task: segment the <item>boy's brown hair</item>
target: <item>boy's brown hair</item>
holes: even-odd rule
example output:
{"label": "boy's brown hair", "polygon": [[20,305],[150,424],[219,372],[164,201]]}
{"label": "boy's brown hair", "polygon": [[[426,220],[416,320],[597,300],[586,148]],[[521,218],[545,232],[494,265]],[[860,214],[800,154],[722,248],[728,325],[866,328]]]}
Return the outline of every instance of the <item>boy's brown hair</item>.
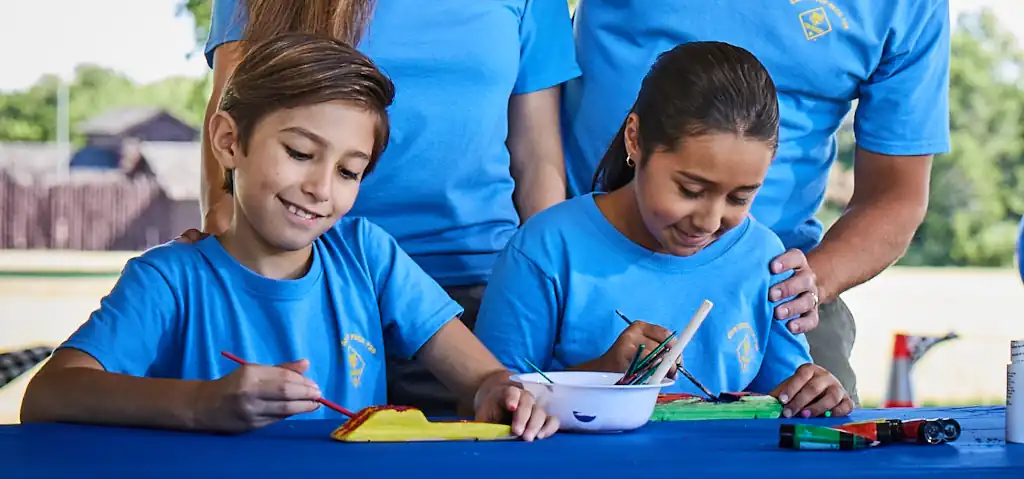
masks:
{"label": "boy's brown hair", "polygon": [[[344,42],[325,35],[298,33],[285,33],[251,45],[245,56],[228,80],[218,107],[233,119],[237,126],[237,139],[243,153],[247,151],[255,126],[268,115],[277,111],[333,101],[341,101],[374,113],[378,116],[372,153],[364,176],[372,171],[388,142],[390,133],[387,110],[394,98],[394,85],[375,65],[370,59]],[[233,194],[233,173],[226,171],[224,190]]]}

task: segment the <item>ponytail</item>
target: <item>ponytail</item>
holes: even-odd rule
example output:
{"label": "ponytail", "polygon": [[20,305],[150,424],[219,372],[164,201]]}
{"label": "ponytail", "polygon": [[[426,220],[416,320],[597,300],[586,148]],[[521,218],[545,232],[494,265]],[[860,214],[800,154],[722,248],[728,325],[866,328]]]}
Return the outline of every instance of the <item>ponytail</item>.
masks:
{"label": "ponytail", "polygon": [[626,122],[624,121],[615,138],[601,160],[594,177],[592,187],[593,191],[611,192],[624,186],[631,182],[635,174],[635,169],[627,164],[628,154],[625,147],[625,136]]}

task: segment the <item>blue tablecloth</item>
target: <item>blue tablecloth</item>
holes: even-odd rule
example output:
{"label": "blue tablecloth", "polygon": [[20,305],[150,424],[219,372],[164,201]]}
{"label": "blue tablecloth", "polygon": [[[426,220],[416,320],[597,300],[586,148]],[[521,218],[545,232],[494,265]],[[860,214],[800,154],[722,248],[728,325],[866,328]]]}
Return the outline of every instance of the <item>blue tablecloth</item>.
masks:
{"label": "blue tablecloth", "polygon": [[[515,477],[519,479],[541,477],[587,478],[606,477],[670,478],[677,477],[723,478],[723,474],[752,477],[829,477],[1009,477],[1024,478],[1024,445],[1004,443],[1004,409],[1000,406],[944,409],[858,410],[849,418],[801,420],[739,420],[653,423],[631,433],[602,435],[562,434],[532,444],[519,441],[382,444],[354,444],[335,442],[328,437],[338,423],[296,420],[284,422],[238,437],[163,431],[54,424],[0,426],[0,478],[64,477],[70,479],[89,477],[174,477],[178,479],[252,477],[328,479],[383,477]],[[777,447],[778,425],[782,422],[808,422],[821,425],[884,417],[896,418],[953,417],[961,422],[964,432],[956,443],[941,445],[892,445],[857,451],[816,452],[784,450]]]}

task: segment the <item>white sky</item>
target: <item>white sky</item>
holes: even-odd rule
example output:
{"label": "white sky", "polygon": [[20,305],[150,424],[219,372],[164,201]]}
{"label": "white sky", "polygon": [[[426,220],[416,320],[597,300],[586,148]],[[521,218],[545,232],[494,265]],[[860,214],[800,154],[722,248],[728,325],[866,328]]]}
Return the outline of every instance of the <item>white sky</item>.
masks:
{"label": "white sky", "polygon": [[[77,63],[93,63],[112,68],[126,74],[136,82],[149,82],[173,75],[199,76],[207,70],[202,55],[187,56],[194,48],[191,18],[175,16],[177,0],[0,0],[0,91],[25,89],[46,73],[69,74]],[[1024,8],[1018,6],[1022,0],[950,0],[953,18],[959,12],[987,5],[994,7],[1004,24],[1024,40]]]}

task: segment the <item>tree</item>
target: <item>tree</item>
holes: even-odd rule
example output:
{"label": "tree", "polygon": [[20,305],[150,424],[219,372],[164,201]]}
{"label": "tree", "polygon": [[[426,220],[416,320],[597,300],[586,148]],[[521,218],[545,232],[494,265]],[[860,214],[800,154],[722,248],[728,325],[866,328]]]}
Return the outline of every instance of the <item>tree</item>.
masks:
{"label": "tree", "polygon": [[1024,58],[1012,35],[1000,27],[990,10],[962,16],[951,39],[952,60],[950,70],[950,119],[952,152],[935,158],[928,214],[902,264],[919,265],[947,265],[1003,266],[1011,263],[1017,222],[1024,210],[1024,90],[1020,75],[1024,64]]}
{"label": "tree", "polygon": [[[208,94],[203,92],[204,81],[191,78],[168,78],[148,85],[136,85],[127,77],[109,69],[92,65],[80,65],[75,70],[74,79],[69,86],[69,118],[73,133],[72,141],[80,144],[83,138],[74,132],[74,125],[111,109],[132,106],[155,106],[164,108],[181,119],[197,127],[202,124]],[[55,76],[45,76],[28,90],[0,95],[0,141],[30,141],[35,142],[52,141],[56,140],[56,112],[59,81]]]}

